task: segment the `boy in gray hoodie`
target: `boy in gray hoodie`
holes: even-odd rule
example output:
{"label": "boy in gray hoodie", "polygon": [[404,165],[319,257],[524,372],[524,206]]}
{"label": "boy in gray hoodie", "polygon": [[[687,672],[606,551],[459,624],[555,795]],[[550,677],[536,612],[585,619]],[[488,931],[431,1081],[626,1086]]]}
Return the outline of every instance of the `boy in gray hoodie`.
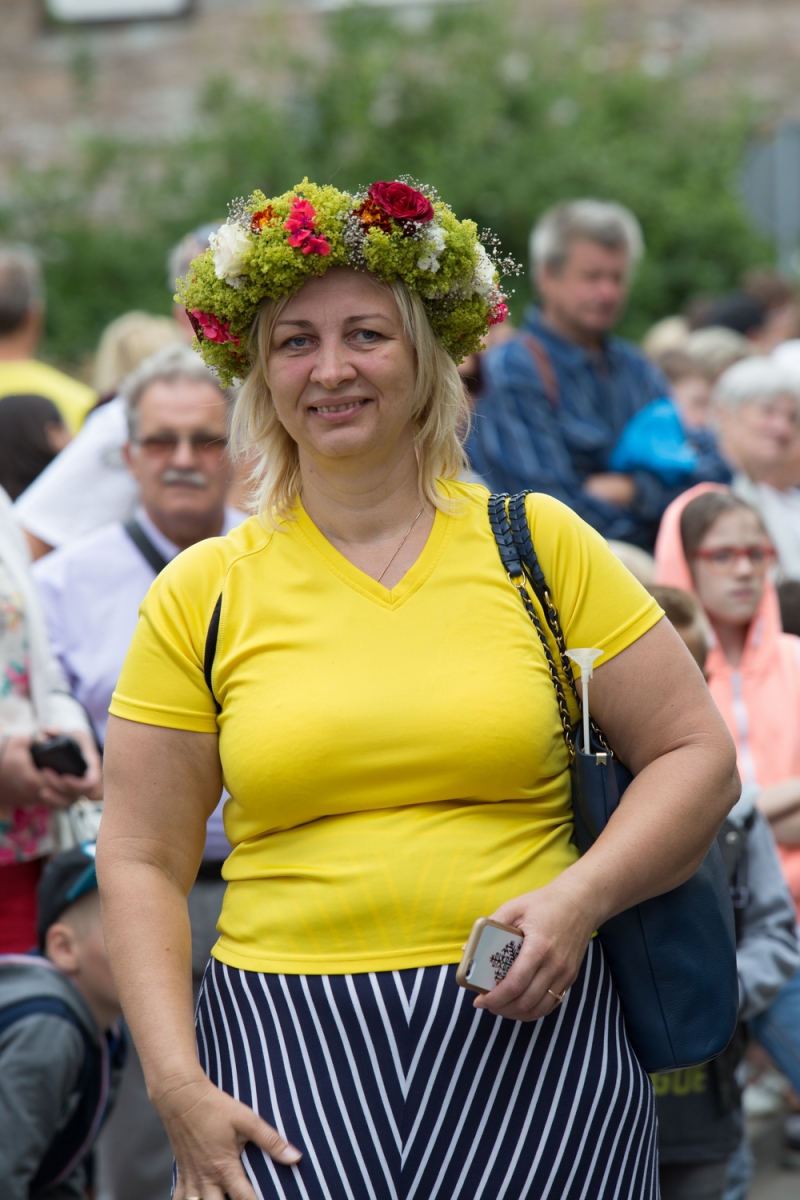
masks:
{"label": "boy in gray hoodie", "polygon": [[[726,1192],[729,1161],[743,1141],[743,1122],[737,1068],[747,1045],[746,1023],[765,1010],[800,967],[800,952],[795,931],[795,910],[783,876],[770,826],[756,807],[759,788],[745,784],[741,798],[726,818],[717,838],[730,883],[736,927],[740,1025],[728,1048],[711,1062],[682,1070],[652,1076],[658,1110],[661,1200],[722,1200]],[[696,598],[677,589],[656,586],[651,591],[703,670],[707,649],[705,628]]]}
{"label": "boy in gray hoodie", "polygon": [[86,1159],[109,1108],[124,1061],[124,1039],[117,1025],[120,1009],[104,947],[94,862],[94,843],[85,843],[55,857],[46,869],[39,884],[39,955],[0,955],[0,1200],[85,1200],[87,1183]]}

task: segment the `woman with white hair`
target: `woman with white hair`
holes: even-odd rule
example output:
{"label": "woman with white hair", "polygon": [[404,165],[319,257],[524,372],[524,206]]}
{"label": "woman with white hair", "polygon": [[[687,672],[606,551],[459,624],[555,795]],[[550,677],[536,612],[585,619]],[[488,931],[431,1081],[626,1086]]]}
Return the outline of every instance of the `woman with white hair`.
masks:
{"label": "woman with white hair", "polygon": [[789,579],[800,579],[800,408],[800,383],[797,376],[772,358],[757,356],[738,362],[722,374],[716,384],[714,395],[721,450],[735,471],[733,489],[758,512],[777,553],[782,576]]}
{"label": "woman with white hair", "polygon": [[[246,374],[233,417],[238,443],[259,448],[257,514],[230,535],[190,548],[163,571],[147,598],[112,704],[106,749],[107,793],[97,858],[109,954],[152,1095],[170,1133],[177,1164],[176,1200],[332,1200],[582,1197],[656,1200],[658,1190],[653,1090],[629,1044],[616,991],[593,932],[615,911],[679,885],[697,868],[737,791],[731,742],[698,671],[656,604],[587,525],[549,496],[529,497],[527,516],[571,645],[602,648],[592,709],[636,776],[605,832],[581,859],[573,842],[567,745],[543,649],[497,550],[483,486],[461,483],[466,397],[455,366],[506,313],[495,264],[475,234],[433,191],[395,180],[352,195],[305,181],[283,196],[242,200],[181,289],[204,355],[225,380]],[[186,897],[201,855],[205,816],[215,805],[223,776],[229,792],[224,821],[232,845],[220,930],[193,1021]],[[474,919],[491,912],[525,932],[519,955],[493,991],[475,999],[455,984],[455,968]]]}

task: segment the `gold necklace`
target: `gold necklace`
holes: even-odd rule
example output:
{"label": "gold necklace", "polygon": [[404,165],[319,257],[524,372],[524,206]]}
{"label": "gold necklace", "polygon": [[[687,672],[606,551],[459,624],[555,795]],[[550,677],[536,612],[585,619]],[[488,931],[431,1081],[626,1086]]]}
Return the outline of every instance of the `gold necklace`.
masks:
{"label": "gold necklace", "polygon": [[417,522],[425,510],[424,504],[423,507],[414,519],[399,545],[397,547],[381,574],[376,581],[380,583],[397,556],[410,535]]}

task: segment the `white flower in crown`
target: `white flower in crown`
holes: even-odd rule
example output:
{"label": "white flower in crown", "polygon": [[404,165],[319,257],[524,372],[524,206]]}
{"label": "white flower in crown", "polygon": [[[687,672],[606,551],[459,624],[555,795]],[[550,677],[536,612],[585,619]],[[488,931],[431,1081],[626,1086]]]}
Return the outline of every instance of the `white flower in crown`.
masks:
{"label": "white flower in crown", "polygon": [[478,261],[473,273],[472,282],[473,290],[481,296],[489,304],[497,287],[495,280],[495,266],[482,244],[478,242],[476,248],[478,257]]}
{"label": "white flower in crown", "polygon": [[245,230],[238,223],[226,223],[215,233],[209,235],[209,243],[212,248],[216,276],[234,287],[242,286],[242,277],[246,275],[245,260],[249,255],[252,248],[251,240]]}
{"label": "white flower in crown", "polygon": [[417,265],[420,270],[426,270],[434,273],[439,270],[439,258],[444,248],[447,236],[445,231],[437,222],[431,222],[425,232],[425,239],[423,245],[424,252],[418,261]]}

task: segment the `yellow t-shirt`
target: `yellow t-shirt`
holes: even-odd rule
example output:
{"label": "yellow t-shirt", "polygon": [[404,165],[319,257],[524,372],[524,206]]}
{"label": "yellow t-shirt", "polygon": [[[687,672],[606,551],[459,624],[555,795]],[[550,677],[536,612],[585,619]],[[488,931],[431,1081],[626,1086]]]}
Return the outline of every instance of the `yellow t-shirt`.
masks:
{"label": "yellow t-shirt", "polygon": [[0,399],[12,395],[41,395],[52,401],[58,409],[71,434],[77,433],[89,411],[93,408],[97,400],[97,395],[93,389],[45,363],[34,360],[15,360],[11,361],[0,361]]}
{"label": "yellow t-shirt", "polygon": [[[280,532],[266,531],[254,517],[223,538],[211,539],[186,550],[154,581],[109,710],[120,718],[179,729],[216,732],[226,788],[225,829],[234,848],[223,869],[228,884],[213,955],[231,966],[261,971],[317,974],[397,969],[458,961],[471,924],[509,898],[547,883],[575,860],[567,757],[552,684],[535,631],[501,564],[488,519],[486,488],[446,481],[439,487],[461,504],[455,516],[437,512],[428,542],[414,566],[391,592],[353,566],[326,540],[301,507]],[[662,611],[591,529],[559,502],[541,494],[528,500],[533,539],[560,613],[568,645],[601,647],[607,661],[658,622]],[[218,718],[202,672],[208,623],[221,592],[223,601],[212,683],[222,710]]]}

